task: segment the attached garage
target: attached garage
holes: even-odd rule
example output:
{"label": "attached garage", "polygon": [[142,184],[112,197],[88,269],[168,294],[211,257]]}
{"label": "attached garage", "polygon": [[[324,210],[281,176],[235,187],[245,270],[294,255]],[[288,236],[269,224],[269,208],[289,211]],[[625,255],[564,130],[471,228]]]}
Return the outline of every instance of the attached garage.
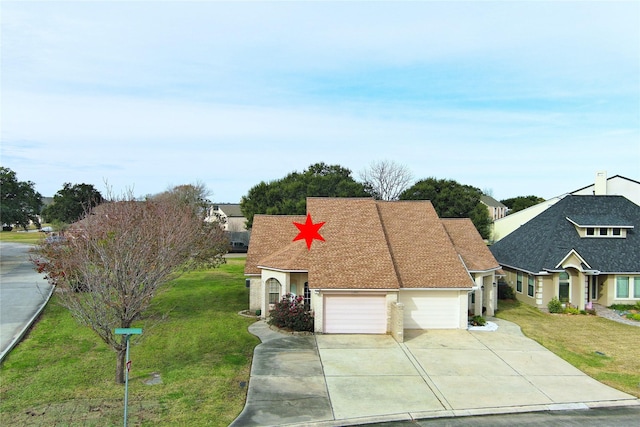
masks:
{"label": "attached garage", "polygon": [[325,294],[323,302],[324,312],[324,333],[356,333],[383,334],[387,332],[387,317],[386,296],[378,294]]}
{"label": "attached garage", "polygon": [[404,304],[404,329],[455,329],[460,327],[461,304],[458,291],[429,290],[425,291],[405,291],[401,290],[399,294],[399,302]]}

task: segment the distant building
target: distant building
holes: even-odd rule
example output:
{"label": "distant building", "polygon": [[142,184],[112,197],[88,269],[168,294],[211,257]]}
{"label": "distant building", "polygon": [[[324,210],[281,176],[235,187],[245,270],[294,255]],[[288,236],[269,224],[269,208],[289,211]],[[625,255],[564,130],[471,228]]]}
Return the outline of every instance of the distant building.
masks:
{"label": "distant building", "polygon": [[213,220],[213,218],[218,218],[222,220],[224,230],[231,232],[243,232],[247,231],[246,226],[246,220],[241,211],[239,204],[214,204],[211,208],[208,216],[208,220]]}
{"label": "distant building", "polygon": [[494,221],[501,218],[505,217],[507,213],[507,207],[503,204],[497,200],[490,196],[486,195],[482,195],[480,200],[488,209],[490,218]]}

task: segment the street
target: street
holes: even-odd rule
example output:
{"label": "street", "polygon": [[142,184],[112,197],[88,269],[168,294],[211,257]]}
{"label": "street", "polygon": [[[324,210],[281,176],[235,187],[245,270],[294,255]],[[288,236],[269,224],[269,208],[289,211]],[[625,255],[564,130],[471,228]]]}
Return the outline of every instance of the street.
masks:
{"label": "street", "polygon": [[30,245],[6,242],[0,242],[0,362],[17,343],[32,323],[34,319],[48,299],[53,287],[48,284],[43,275],[36,272],[29,260],[29,253]]}

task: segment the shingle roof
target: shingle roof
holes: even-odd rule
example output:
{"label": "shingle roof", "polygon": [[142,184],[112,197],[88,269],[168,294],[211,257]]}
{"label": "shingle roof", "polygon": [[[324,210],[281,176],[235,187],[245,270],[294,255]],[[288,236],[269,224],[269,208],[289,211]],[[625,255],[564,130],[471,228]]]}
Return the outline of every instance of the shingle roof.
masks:
{"label": "shingle roof", "polygon": [[375,200],[368,198],[307,198],[307,210],[311,215],[314,222],[327,222],[319,231],[326,242],[314,242],[312,248],[314,253],[310,263],[309,284],[313,287],[332,288],[387,289],[400,287],[398,281],[377,210]]}
{"label": "shingle roof", "polygon": [[[553,270],[566,256],[571,250],[575,250],[591,267],[604,273],[631,272],[640,272],[640,239],[637,234],[640,223],[640,207],[622,196],[568,195],[493,245],[490,250],[501,265],[512,267],[535,273],[546,270]],[[593,219],[602,216],[602,222],[610,215],[635,228],[627,230],[627,238],[587,237],[581,239],[574,225],[566,218],[588,218]]]}
{"label": "shingle roof", "polygon": [[474,272],[486,271],[500,268],[499,264],[483,240],[478,238],[478,232],[471,220],[466,217],[461,219],[443,219],[441,220],[456,250],[462,257],[467,269]]}
{"label": "shingle roof", "polygon": [[[314,223],[326,222],[319,231],[326,242],[314,240],[309,251],[303,241],[291,242],[299,231],[291,222],[305,222],[305,217],[257,215],[254,219],[251,241],[245,269],[245,274],[259,274],[262,267],[292,271],[299,270],[308,271],[311,288],[358,289],[434,288],[471,288],[473,283],[453,243],[454,238],[459,245],[476,240],[473,247],[482,247],[486,252],[475,258],[470,254],[466,254],[471,264],[484,262],[492,257],[470,221],[450,226],[457,231],[456,237],[450,237],[429,201],[381,202],[368,198],[308,198],[307,209]],[[498,266],[494,259],[491,268]],[[473,230],[467,228],[470,223]]]}
{"label": "shingle roof", "polygon": [[481,195],[480,199],[482,203],[483,203],[488,206],[493,207],[502,208],[506,208],[506,206],[497,200],[490,196],[485,195]]}
{"label": "shingle roof", "polygon": [[243,217],[243,215],[241,209],[240,204],[215,204],[214,206],[218,207],[218,209],[222,211],[228,217]]}
{"label": "shingle roof", "polygon": [[293,222],[305,222],[306,216],[268,215],[255,215],[254,218],[249,248],[245,265],[245,274],[251,275],[255,274],[259,275],[262,272],[258,266],[259,261],[289,245],[297,234],[297,229],[293,226]]}
{"label": "shingle roof", "polygon": [[458,288],[468,286],[470,278],[460,259],[431,203],[422,201],[410,201],[408,202],[378,202],[377,204],[391,252],[402,287],[407,288],[425,288],[429,287],[450,288]]}

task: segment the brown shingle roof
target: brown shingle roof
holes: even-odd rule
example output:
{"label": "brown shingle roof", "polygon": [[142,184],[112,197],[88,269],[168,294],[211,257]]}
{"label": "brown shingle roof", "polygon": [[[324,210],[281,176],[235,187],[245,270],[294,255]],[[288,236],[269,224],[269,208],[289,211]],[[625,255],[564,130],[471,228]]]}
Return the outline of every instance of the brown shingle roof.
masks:
{"label": "brown shingle roof", "polygon": [[309,286],[317,288],[392,289],[400,287],[393,265],[374,200],[370,198],[307,198],[307,210],[311,215],[314,223],[323,221],[327,223],[319,230],[326,242],[314,241],[311,250],[313,254],[310,261]]}
{"label": "brown shingle roof", "polygon": [[453,288],[468,287],[472,285],[470,276],[461,261],[430,201],[404,201],[402,202],[378,202],[377,204],[400,280],[402,288]]}
{"label": "brown shingle roof", "polygon": [[469,271],[485,271],[499,268],[499,264],[483,240],[470,219],[465,218],[463,219],[443,219],[441,220],[456,250],[462,257]]}
{"label": "brown shingle roof", "polygon": [[[292,222],[304,223],[306,218],[302,216],[281,216],[255,215],[245,270],[245,274],[260,274],[259,266],[276,269],[308,271],[310,288],[355,289],[442,288],[471,288],[473,282],[459,256],[461,250],[454,247],[454,241],[462,245],[473,243],[474,250],[488,250],[474,227],[475,237],[466,227],[466,221],[459,228],[455,223],[451,224],[455,238],[450,236],[429,201],[379,202],[369,198],[308,198],[306,211],[311,215],[313,223],[326,222],[319,232],[326,241],[314,240],[309,251],[304,241],[293,242],[299,231]],[[470,264],[476,266],[487,260],[484,251],[479,257],[465,252]]]}
{"label": "brown shingle roof", "polygon": [[281,249],[266,257],[259,260],[259,267],[265,267],[278,270],[293,271],[309,271],[309,263],[310,253],[304,240],[298,240],[282,247]]}
{"label": "brown shingle roof", "polygon": [[293,222],[305,222],[306,216],[266,215],[255,215],[252,230],[245,266],[245,274],[250,275],[256,274],[258,275],[262,272],[258,267],[258,262],[277,251],[289,245],[298,232],[297,228],[293,224]]}

